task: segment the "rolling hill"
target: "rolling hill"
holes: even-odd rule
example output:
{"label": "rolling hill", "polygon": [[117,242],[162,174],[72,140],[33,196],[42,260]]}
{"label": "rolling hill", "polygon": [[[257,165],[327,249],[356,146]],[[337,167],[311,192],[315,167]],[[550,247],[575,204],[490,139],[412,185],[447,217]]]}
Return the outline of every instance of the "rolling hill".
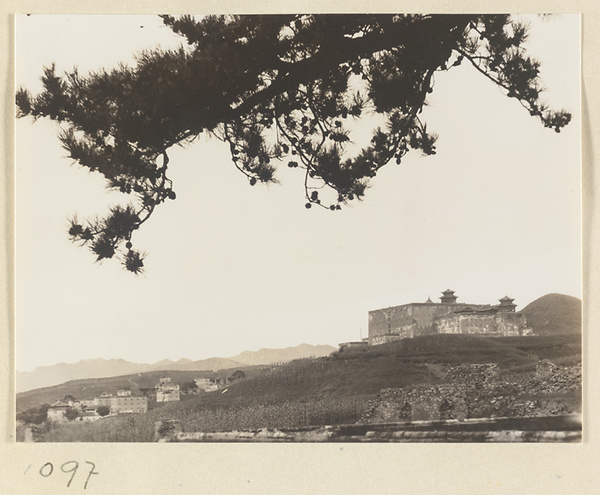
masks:
{"label": "rolling hill", "polygon": [[525,307],[521,312],[526,315],[528,326],[531,327],[536,334],[541,335],[574,334],[581,334],[582,328],[581,318],[582,304],[580,299],[570,296],[561,294],[551,293],[537,299]]}

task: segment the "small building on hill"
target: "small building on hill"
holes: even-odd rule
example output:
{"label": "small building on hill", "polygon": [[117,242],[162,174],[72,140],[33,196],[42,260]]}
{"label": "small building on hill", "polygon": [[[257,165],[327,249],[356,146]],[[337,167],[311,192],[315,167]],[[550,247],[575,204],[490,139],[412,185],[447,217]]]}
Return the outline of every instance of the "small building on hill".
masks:
{"label": "small building on hill", "polygon": [[110,408],[111,414],[138,413],[146,413],[148,409],[148,399],[144,396],[132,396],[130,389],[120,389],[115,397],[109,393],[103,392],[92,400],[82,400],[81,403],[88,410],[97,408],[101,406],[105,406]]}
{"label": "small building on hill", "polygon": [[159,383],[155,388],[156,392],[156,398],[157,402],[163,402],[180,401],[180,389],[179,385],[174,384],[171,382],[171,378],[160,378]]}
{"label": "small building on hill", "polygon": [[439,303],[435,303],[428,298],[424,303],[411,303],[398,306],[375,310],[369,312],[369,333],[368,342],[370,346],[422,335],[439,334],[457,334],[499,336],[514,336],[531,335],[531,329],[527,328],[525,315],[515,311],[516,306],[513,299],[506,296],[499,300],[499,305],[470,304],[457,302],[458,298],[451,289],[442,292]]}
{"label": "small building on hill", "polygon": [[58,401],[50,406],[47,411],[47,420],[53,422],[62,423],[68,421],[67,415],[67,411],[71,409],[70,405],[62,401]]}
{"label": "small building on hill", "polygon": [[103,417],[99,415],[96,410],[92,410],[88,411],[82,411],[76,419],[77,422],[93,422],[98,420],[102,418]]}
{"label": "small building on hill", "polygon": [[209,392],[214,391],[219,389],[219,387],[214,381],[209,378],[198,378],[194,380],[199,390],[204,390],[202,391]]}

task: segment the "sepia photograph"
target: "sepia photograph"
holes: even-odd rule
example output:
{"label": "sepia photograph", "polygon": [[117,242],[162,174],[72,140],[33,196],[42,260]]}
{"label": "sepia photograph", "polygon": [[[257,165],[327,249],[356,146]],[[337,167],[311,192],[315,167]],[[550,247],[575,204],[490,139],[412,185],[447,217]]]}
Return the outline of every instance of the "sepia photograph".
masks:
{"label": "sepia photograph", "polygon": [[17,442],[252,443],[581,443],[585,424],[582,415],[582,243],[581,16],[577,14],[334,14],[184,15],[19,14],[15,16],[15,436]]}

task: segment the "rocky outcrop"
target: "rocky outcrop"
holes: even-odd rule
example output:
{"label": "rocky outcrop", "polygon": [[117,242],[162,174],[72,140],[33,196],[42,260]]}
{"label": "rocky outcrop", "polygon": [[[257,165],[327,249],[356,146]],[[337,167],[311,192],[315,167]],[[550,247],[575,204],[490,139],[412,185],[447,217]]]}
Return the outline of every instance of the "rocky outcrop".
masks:
{"label": "rocky outcrop", "polygon": [[558,366],[548,361],[540,361],[535,372],[504,376],[496,364],[472,364],[448,368],[444,384],[382,390],[370,404],[366,412],[359,422],[369,424],[429,420],[446,420],[455,419],[460,421],[470,418],[541,416],[570,414],[580,412],[581,408],[581,366]]}

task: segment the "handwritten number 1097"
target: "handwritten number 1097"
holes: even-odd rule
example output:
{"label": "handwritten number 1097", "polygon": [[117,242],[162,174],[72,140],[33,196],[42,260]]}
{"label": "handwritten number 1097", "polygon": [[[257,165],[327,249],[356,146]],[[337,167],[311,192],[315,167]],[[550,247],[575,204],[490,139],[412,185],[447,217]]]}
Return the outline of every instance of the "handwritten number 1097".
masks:
{"label": "handwritten number 1097", "polygon": [[[67,461],[60,466],[61,471],[67,474],[71,474],[67,483],[67,487],[70,487],[73,480],[80,466],[79,462],[75,461]],[[39,472],[42,477],[46,478],[52,475],[54,471],[54,466],[50,461],[40,467]],[[95,471],[96,464],[86,460],[85,463],[91,466],[88,471],[86,479],[83,488],[86,489],[92,475],[100,473]],[[30,465],[25,472],[26,475],[32,465]]]}

